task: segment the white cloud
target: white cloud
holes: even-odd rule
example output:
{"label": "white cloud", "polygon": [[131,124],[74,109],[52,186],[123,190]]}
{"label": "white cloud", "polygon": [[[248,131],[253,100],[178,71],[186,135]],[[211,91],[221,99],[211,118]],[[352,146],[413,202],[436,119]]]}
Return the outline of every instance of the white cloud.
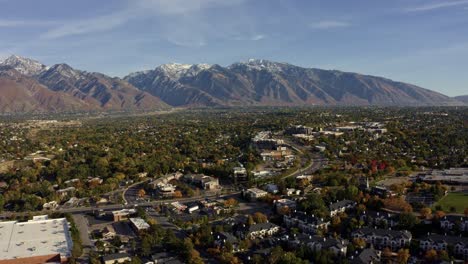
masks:
{"label": "white cloud", "polygon": [[41,38],[48,39],[55,39],[75,35],[85,34],[106,31],[122,25],[128,21],[131,17],[129,12],[122,12],[118,13],[112,14],[93,18],[74,21],[69,22],[57,27],[50,30],[41,35]]}
{"label": "white cloud", "polygon": [[8,20],[0,19],[0,28],[12,27],[16,27],[29,26],[27,27],[36,26],[43,26],[56,24],[58,22],[50,21],[44,21],[24,20]]}
{"label": "white cloud", "polygon": [[342,28],[351,26],[351,24],[350,23],[345,21],[331,20],[324,20],[316,22],[315,22],[311,24],[310,25],[311,28],[318,29],[325,29],[338,28]]}
{"label": "white cloud", "polygon": [[[414,7],[406,8],[405,11],[408,12],[418,12],[429,11],[443,8],[454,7],[464,5],[468,5],[468,0],[454,0],[450,1],[441,1],[423,5]],[[464,8],[467,9],[467,7]]]}
{"label": "white cloud", "polygon": [[258,34],[251,37],[252,42],[253,41],[257,41],[265,39],[267,36],[262,34]]}
{"label": "white cloud", "polygon": [[135,2],[138,8],[151,9],[161,14],[166,14],[170,15],[179,14],[184,14],[196,12],[200,11],[207,8],[235,5],[240,3],[245,0],[131,0],[133,5]]}

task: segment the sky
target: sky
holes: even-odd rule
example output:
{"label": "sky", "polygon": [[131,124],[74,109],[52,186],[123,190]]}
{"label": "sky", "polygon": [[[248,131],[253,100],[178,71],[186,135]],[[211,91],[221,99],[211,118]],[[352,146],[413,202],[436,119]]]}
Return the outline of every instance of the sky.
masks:
{"label": "sky", "polygon": [[98,0],[0,0],[0,60],[14,54],[35,59],[49,65],[64,62],[78,69],[101,72],[109,75],[122,77],[131,72],[148,69],[167,63],[204,63],[226,65],[253,58],[284,62],[305,67],[331,69],[381,76],[418,85],[451,96],[468,94],[468,0],[394,0],[390,1],[362,0],[345,1],[329,0]]}

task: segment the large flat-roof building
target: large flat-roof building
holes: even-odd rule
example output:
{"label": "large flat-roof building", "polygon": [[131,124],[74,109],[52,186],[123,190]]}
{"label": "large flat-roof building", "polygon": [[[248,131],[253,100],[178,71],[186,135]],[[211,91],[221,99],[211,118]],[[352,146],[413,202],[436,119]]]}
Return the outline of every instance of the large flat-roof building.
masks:
{"label": "large flat-roof building", "polygon": [[46,216],[35,217],[27,222],[12,221],[0,222],[0,264],[17,264],[42,263],[66,263],[70,257],[73,243],[69,230],[68,221],[64,218],[54,219],[50,219]]}
{"label": "large flat-roof building", "polygon": [[440,182],[444,184],[468,186],[468,168],[452,168],[444,170],[431,170],[422,172],[417,175],[419,180],[430,183]]}

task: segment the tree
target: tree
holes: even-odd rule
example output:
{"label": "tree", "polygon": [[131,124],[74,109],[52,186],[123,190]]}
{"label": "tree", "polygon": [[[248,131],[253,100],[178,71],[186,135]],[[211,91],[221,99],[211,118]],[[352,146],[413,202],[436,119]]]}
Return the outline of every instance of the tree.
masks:
{"label": "tree", "polygon": [[390,260],[392,257],[393,253],[391,249],[387,247],[385,249],[384,247],[382,254],[383,258],[388,259],[386,260]]}
{"label": "tree", "polygon": [[182,198],[183,196],[181,191],[178,190],[174,192],[173,197],[176,198]]}
{"label": "tree", "polygon": [[146,191],[144,189],[140,189],[138,192],[138,197],[142,198],[146,195]]}
{"label": "tree", "polygon": [[434,218],[437,220],[439,220],[445,217],[446,214],[442,211],[440,210],[436,211],[434,214]]}
{"label": "tree", "polygon": [[420,214],[422,219],[427,219],[432,215],[432,211],[429,207],[425,207],[420,210]]}
{"label": "tree", "polygon": [[264,214],[259,212],[257,212],[253,214],[253,220],[257,223],[266,223],[268,221],[268,217]]}
{"label": "tree", "polygon": [[401,248],[397,253],[397,262],[401,264],[406,264],[408,261],[411,255],[410,254],[409,249],[405,249]]}
{"label": "tree", "polygon": [[411,229],[417,224],[419,224],[419,219],[415,217],[412,213],[401,213],[399,217],[399,226],[403,227],[401,228]]}
{"label": "tree", "polygon": [[141,245],[141,253],[143,256],[147,256],[151,255],[152,250],[150,238],[149,236],[145,236],[142,240]]}
{"label": "tree", "polygon": [[255,222],[252,216],[250,215],[249,214],[247,221],[247,225],[251,226],[255,224]]}
{"label": "tree", "polygon": [[233,198],[231,198],[227,199],[224,203],[224,205],[227,207],[234,207],[238,205],[238,201],[237,200]]}
{"label": "tree", "polygon": [[355,238],[353,239],[353,243],[356,247],[360,248],[364,248],[366,245],[366,241],[362,238]]}
{"label": "tree", "polygon": [[431,249],[427,251],[426,252],[424,256],[424,257],[427,262],[431,263],[436,261],[438,257],[437,251],[433,249]]}

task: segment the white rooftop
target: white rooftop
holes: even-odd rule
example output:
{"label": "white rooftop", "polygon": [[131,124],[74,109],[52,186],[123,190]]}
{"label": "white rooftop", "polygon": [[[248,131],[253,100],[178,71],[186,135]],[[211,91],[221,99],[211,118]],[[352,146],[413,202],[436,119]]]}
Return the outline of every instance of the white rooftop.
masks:
{"label": "white rooftop", "polygon": [[70,235],[68,223],[65,218],[55,219],[48,219],[43,215],[27,222],[20,222],[14,221],[0,222],[0,260],[24,258],[55,254],[59,254],[63,257],[69,257],[72,247],[72,240]]}
{"label": "white rooftop", "polygon": [[146,221],[141,218],[137,217],[139,218],[131,218],[129,219],[133,225],[138,229],[136,230],[144,230],[150,228],[150,226]]}

